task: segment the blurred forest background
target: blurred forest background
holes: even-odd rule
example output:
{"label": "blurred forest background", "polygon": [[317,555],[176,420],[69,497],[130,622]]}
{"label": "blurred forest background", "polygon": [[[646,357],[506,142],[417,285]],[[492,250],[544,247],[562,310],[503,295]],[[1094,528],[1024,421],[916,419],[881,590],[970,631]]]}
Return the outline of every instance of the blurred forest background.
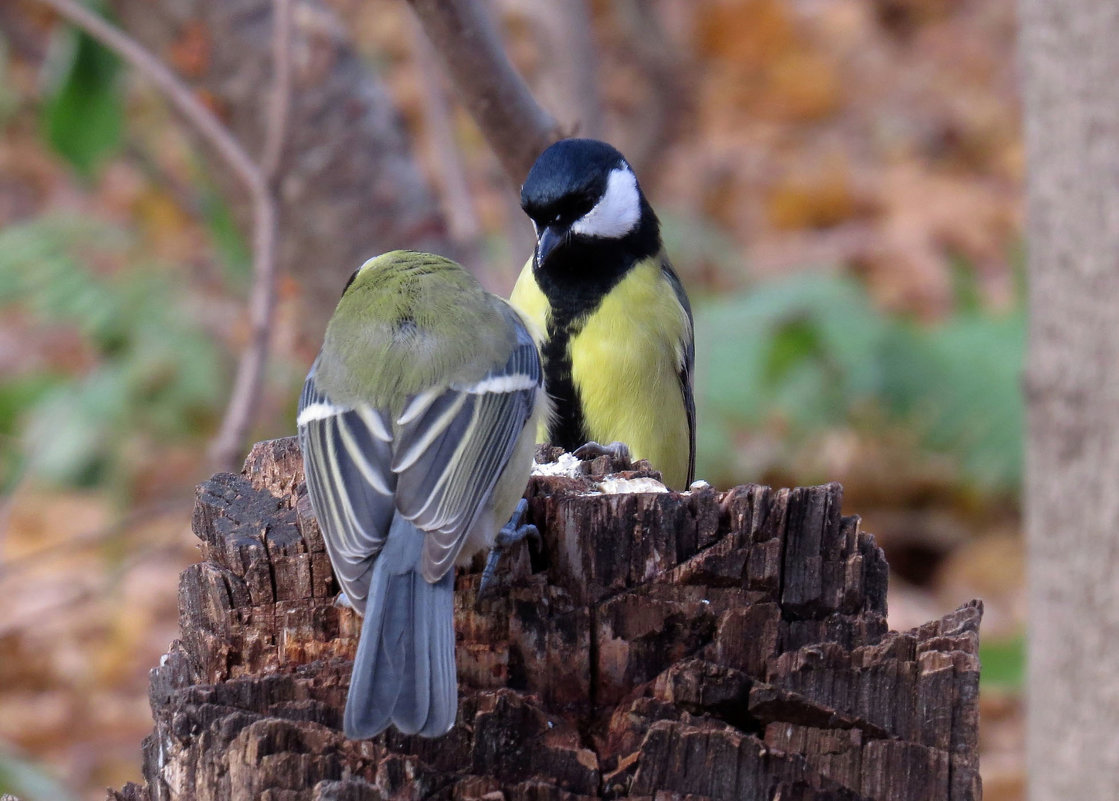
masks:
{"label": "blurred forest background", "polygon": [[[859,513],[887,551],[891,572],[890,621],[894,629],[917,625],[975,596],[985,599],[981,760],[987,801],[1022,798],[1023,553],[1019,509],[1023,429],[1020,376],[1025,338],[1022,250],[1023,163],[1012,0],[598,0],[558,4],[542,0],[487,2],[512,60],[565,132],[605,137],[629,156],[663,224],[669,252],[693,300],[697,339],[698,475],[715,485],[845,483],[847,513]],[[244,192],[151,83],[35,0],[0,4],[0,606],[0,791],[17,788],[27,798],[103,798],[103,788],[139,778],[139,742],[150,729],[146,673],[177,633],[177,575],[198,556],[189,525],[193,486],[213,471],[208,449],[222,422],[239,356],[252,336],[244,309],[252,278],[252,245]],[[253,409],[251,439],[290,435],[299,388],[346,275],[364,258],[395,247],[435,248],[459,257],[494,291],[506,294],[532,247],[531,227],[517,206],[517,190],[456,96],[405,0],[297,0],[293,6],[293,110],[277,167],[279,276],[263,390]],[[94,5],[153,50],[256,155],[268,98],[268,34],[254,35],[250,3],[117,1]],[[322,176],[310,168],[335,130],[352,137]],[[346,184],[368,163],[377,163],[377,183]],[[335,122],[316,105],[353,114]]]}

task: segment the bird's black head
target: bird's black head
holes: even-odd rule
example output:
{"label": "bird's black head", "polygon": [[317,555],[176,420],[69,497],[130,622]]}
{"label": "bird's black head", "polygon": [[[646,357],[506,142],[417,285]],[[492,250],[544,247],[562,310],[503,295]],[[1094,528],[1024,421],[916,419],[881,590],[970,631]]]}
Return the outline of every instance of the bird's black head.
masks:
{"label": "bird's black head", "polygon": [[597,261],[623,270],[638,259],[655,253],[660,247],[658,221],[642,192],[633,171],[620,152],[606,143],[590,139],[566,139],[551,145],[536,160],[521,188],[521,206],[534,223],[538,239],[535,257],[536,268],[557,272],[557,261],[576,267]]}

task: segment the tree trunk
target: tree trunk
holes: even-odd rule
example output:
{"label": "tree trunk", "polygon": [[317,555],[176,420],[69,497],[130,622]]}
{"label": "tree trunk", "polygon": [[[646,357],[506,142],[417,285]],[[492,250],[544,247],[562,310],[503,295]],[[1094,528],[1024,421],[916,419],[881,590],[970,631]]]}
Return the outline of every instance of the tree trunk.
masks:
{"label": "tree trunk", "polygon": [[1116,724],[1119,719],[1119,588],[1114,575],[1119,555],[1119,165],[1119,7],[1111,0],[1022,0],[1021,37],[1028,162],[1028,222],[1031,325],[1027,376],[1028,434],[1025,498],[1029,555],[1030,600],[1028,750],[1031,800],[1115,798],[1119,769]]}
{"label": "tree trunk", "polygon": [[[455,607],[461,709],[456,727],[442,739],[426,740],[390,732],[367,742],[346,741],[339,728],[360,620],[332,604],[337,588],[304,490],[301,459],[294,438],[258,444],[241,475],[219,474],[200,486],[193,521],[204,561],[184,571],[180,584],[181,638],[151,674],[154,733],[144,741],[144,787],[132,785],[110,797],[133,799],[516,799],[538,801],[633,797],[823,801],[978,801],[978,601],[909,633],[886,632],[886,566],[882,553],[854,517],[841,517],[839,485],[780,491],[753,485],[717,491],[600,493],[608,458],[580,465],[584,475],[533,477],[527,493],[543,545],[512,548],[498,574],[499,590],[475,609],[478,572],[459,573]],[[638,479],[653,475],[640,463],[616,477]]]}

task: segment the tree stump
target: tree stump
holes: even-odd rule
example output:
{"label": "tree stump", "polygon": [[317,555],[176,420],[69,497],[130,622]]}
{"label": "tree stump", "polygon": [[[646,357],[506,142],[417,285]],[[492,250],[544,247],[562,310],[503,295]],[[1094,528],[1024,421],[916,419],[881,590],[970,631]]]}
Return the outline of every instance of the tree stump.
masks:
{"label": "tree stump", "polygon": [[[348,741],[339,730],[360,619],[333,604],[338,589],[304,489],[301,458],[294,438],[257,444],[241,475],[218,474],[200,486],[193,522],[204,560],[183,572],[179,590],[182,635],[150,675],[155,728],[143,744],[145,786],[129,785],[110,798],[329,800],[412,799],[551,801],[622,797],[804,801],[976,801],[981,797],[977,750],[980,601],[905,634],[886,631],[887,566],[881,551],[856,517],[842,516],[840,485],[776,490],[751,484],[722,492],[621,492],[657,475],[644,465],[612,465],[607,457],[579,464],[566,455],[532,479],[526,492],[542,542],[511,548],[498,574],[499,591],[475,605],[479,572],[461,572],[456,581],[456,632],[461,707],[455,729],[430,741],[390,731],[370,741]],[[555,461],[558,453],[544,448],[538,458]]]}

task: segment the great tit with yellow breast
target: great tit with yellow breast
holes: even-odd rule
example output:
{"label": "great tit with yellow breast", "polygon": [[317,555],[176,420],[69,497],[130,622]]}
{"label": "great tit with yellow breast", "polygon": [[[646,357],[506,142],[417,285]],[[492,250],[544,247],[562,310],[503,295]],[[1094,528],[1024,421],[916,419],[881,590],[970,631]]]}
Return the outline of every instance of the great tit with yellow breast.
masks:
{"label": "great tit with yellow breast", "polygon": [[550,146],[537,158],[521,189],[521,205],[534,224],[538,240],[534,254],[522,271],[509,300],[529,321],[540,344],[547,390],[555,405],[551,422],[543,421],[537,438],[568,450],[615,441],[626,444],[634,458],[644,458],[661,471],[668,486],[685,490],[694,479],[695,411],[693,396],[694,346],[690,305],[683,287],[664,251],[657,217],[644,195],[633,171],[620,152],[606,143],[588,139],[564,139]]}
{"label": "great tit with yellow breast", "polygon": [[[394,251],[368,261],[351,278],[328,325],[323,346],[308,375],[299,404],[297,421],[308,491],[336,576],[350,604],[364,617],[344,715],[345,735],[357,739],[375,736],[392,723],[403,733],[437,737],[452,728],[458,710],[453,619],[454,566],[493,546],[500,527],[512,514],[528,482],[538,421],[546,406],[539,353],[521,317],[505,301],[485,292],[477,281],[454,262],[425,253]],[[511,536],[515,520],[501,533]]]}

